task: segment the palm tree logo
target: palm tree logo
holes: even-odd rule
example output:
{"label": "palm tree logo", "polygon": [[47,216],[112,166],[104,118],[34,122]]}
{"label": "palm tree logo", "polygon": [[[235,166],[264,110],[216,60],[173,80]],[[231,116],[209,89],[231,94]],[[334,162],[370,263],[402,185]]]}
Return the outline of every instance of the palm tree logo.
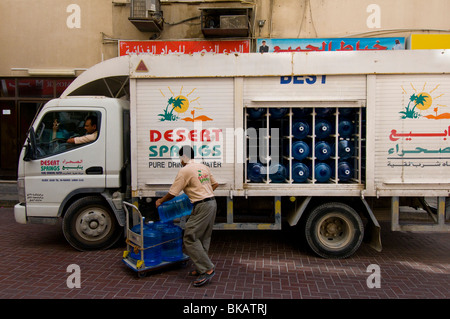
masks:
{"label": "palm tree logo", "polygon": [[[408,104],[405,109],[405,110],[398,113],[403,114],[401,117],[403,119],[408,118],[412,118],[412,119],[420,117],[421,115],[420,113],[416,111],[416,106],[420,105],[424,106],[424,102],[427,100],[427,96],[426,96],[422,93],[417,96],[414,92],[410,97]],[[411,108],[411,103],[413,103],[413,105]]]}
{"label": "palm tree logo", "polygon": [[178,115],[173,114],[173,111],[181,111],[184,104],[187,99],[183,96],[179,95],[181,96],[174,97],[176,98],[172,97],[169,98],[165,109],[163,113],[158,114],[159,117],[160,115],[160,121],[175,121],[179,119]]}
{"label": "palm tree logo", "polygon": [[[190,122],[205,121],[212,121],[212,119],[204,115],[195,116],[195,110],[203,110],[199,102],[199,96],[189,101],[188,97],[195,92],[195,88],[184,96],[182,92],[183,88],[182,87],[178,95],[173,92],[169,86],[169,90],[172,96],[168,98],[166,107],[163,111],[163,113],[158,114],[160,121],[175,121],[182,120]],[[181,115],[187,111],[191,107],[191,112],[192,117],[188,117],[180,118]],[[160,90],[161,94],[165,97],[164,93]],[[196,103],[195,106],[191,104]],[[176,112],[174,115],[174,111]]]}
{"label": "palm tree logo", "polygon": [[[441,85],[438,85],[430,91],[426,90],[426,82],[424,85],[421,92],[419,94],[411,82],[414,93],[410,95],[408,104],[403,111],[400,111],[401,117],[403,119],[416,119],[421,117],[429,119],[446,119],[450,118],[450,114],[446,112],[438,114],[439,107],[447,107],[447,105],[440,104],[436,104],[434,108],[431,111],[431,107],[436,100],[445,94],[441,94],[437,96],[432,96],[432,93]],[[404,88],[402,87],[404,93],[407,94]],[[436,113],[435,114],[431,113],[432,111]]]}

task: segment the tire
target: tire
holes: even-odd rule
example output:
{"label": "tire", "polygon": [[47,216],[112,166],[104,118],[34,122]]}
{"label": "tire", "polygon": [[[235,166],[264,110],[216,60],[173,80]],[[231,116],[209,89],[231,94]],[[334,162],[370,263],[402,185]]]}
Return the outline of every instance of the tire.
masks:
{"label": "tire", "polygon": [[71,204],[64,215],[62,226],[64,236],[71,246],[78,250],[84,251],[95,250],[100,250],[107,249],[114,245],[121,237],[123,229],[118,223],[114,214],[109,207],[100,197],[90,196],[78,200]]}
{"label": "tire", "polygon": [[321,205],[315,208],[309,215],[305,224],[305,235],[307,243],[314,253],[324,258],[348,258],[356,252],[362,242],[364,234],[364,226],[360,217],[354,209],[345,204],[337,202],[332,202]]}

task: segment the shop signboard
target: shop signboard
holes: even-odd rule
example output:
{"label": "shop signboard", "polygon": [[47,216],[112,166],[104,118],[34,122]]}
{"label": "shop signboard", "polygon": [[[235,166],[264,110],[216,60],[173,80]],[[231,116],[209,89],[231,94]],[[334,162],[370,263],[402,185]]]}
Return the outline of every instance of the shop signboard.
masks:
{"label": "shop signboard", "polygon": [[119,41],[119,55],[121,56],[125,55],[146,53],[153,54],[190,54],[198,52],[203,53],[250,53],[250,40],[233,40],[217,41],[203,40],[195,41],[197,40],[175,41],[157,41]]}
{"label": "shop signboard", "polygon": [[263,53],[266,52],[299,52],[332,51],[363,51],[386,50],[401,50],[405,49],[405,39],[402,37],[384,37],[382,38],[319,38],[297,39],[269,39],[261,38],[257,40],[257,52]]}
{"label": "shop signboard", "polygon": [[429,49],[450,49],[450,34],[414,34],[409,37],[408,45],[408,49],[416,50]]}

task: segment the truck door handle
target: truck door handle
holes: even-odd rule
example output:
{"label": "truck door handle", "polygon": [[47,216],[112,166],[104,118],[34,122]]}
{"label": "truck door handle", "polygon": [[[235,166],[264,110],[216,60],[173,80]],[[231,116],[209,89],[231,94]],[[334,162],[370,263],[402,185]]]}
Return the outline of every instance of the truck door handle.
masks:
{"label": "truck door handle", "polygon": [[87,173],[85,174],[92,175],[102,175],[103,173],[103,168],[99,166],[95,166],[87,168],[85,172]]}

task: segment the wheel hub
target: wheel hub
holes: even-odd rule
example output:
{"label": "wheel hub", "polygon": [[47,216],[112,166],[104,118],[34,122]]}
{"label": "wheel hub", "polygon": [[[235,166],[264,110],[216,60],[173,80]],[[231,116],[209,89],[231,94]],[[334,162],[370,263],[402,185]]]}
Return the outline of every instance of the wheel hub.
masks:
{"label": "wheel hub", "polygon": [[350,227],[350,223],[345,217],[340,214],[336,213],[331,213],[321,219],[318,224],[318,239],[323,245],[329,249],[340,249],[344,247],[350,242],[354,234],[354,230]]}
{"label": "wheel hub", "polygon": [[342,231],[342,222],[337,219],[332,219],[325,221],[323,227],[324,231],[324,235],[327,237],[337,237]]}
{"label": "wheel hub", "polygon": [[93,237],[97,237],[104,233],[107,227],[108,223],[105,215],[100,212],[94,211],[90,211],[81,216],[80,222],[80,226],[82,233],[88,236]]}

